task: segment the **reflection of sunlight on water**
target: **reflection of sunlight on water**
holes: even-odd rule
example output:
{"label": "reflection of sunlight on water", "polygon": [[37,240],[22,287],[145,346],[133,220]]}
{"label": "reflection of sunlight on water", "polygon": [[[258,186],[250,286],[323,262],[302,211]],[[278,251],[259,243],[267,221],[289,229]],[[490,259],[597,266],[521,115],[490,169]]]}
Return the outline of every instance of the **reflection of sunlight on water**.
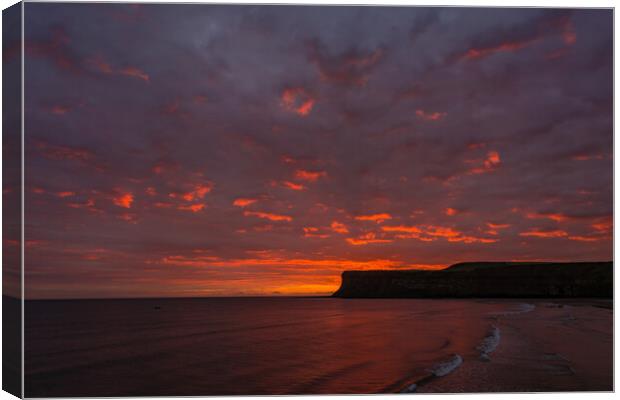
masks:
{"label": "reflection of sunlight on water", "polygon": [[[376,393],[386,390],[395,391],[410,378],[424,373],[429,368],[453,354],[471,354],[489,327],[484,319],[489,312],[501,310],[504,306],[465,300],[283,298],[211,298],[207,299],[110,300],[93,301],[39,302],[31,304],[26,325],[29,345],[26,354],[26,366],[32,386],[27,390],[29,395],[45,394],[49,396],[88,395],[183,395],[329,393]],[[114,375],[114,386],[105,379]]]}

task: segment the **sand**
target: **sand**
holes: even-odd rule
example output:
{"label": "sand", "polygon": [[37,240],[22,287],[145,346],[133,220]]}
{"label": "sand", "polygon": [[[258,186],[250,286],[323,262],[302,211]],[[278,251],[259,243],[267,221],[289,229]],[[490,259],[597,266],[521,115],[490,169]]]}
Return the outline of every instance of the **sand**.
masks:
{"label": "sand", "polygon": [[494,392],[596,391],[613,391],[613,318],[612,301],[562,300],[553,301],[543,300],[524,300],[523,302],[505,301],[513,306],[508,308],[516,311],[498,315],[490,315],[488,319],[490,336],[494,326],[499,332],[499,343],[488,355],[487,359],[480,357],[481,351],[474,349],[471,354],[463,355],[463,363],[450,374],[433,380],[417,388],[417,393]]}

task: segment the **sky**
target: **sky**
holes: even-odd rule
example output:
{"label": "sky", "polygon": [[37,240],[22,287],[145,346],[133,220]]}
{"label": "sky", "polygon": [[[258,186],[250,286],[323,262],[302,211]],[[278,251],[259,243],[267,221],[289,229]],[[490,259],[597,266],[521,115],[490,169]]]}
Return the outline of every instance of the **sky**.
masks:
{"label": "sky", "polygon": [[[440,269],[460,261],[576,261],[612,259],[612,10],[564,9],[166,5],[26,3],[25,10],[25,289],[27,298],[283,295],[329,294],[339,287],[341,271],[355,269]],[[5,43],[3,53],[8,63],[19,63],[17,44]],[[19,194],[15,187],[4,185],[5,198]],[[5,247],[19,246],[19,241],[5,237]]]}

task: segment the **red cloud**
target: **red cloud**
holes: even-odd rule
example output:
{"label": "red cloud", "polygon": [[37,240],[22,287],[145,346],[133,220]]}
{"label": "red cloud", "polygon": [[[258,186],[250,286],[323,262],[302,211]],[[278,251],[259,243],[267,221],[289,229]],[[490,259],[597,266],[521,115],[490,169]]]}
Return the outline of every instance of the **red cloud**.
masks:
{"label": "red cloud", "polygon": [[186,201],[192,201],[202,199],[206,196],[205,195],[211,191],[213,187],[211,183],[205,184],[196,184],[191,191],[183,192],[174,192],[169,194],[169,197],[174,198],[181,198]]}
{"label": "red cloud", "polygon": [[482,162],[482,166],[472,168],[468,172],[468,174],[481,174],[494,171],[498,168],[501,163],[501,159],[499,153],[496,151],[488,151],[486,159]]}
{"label": "red cloud", "polygon": [[305,237],[320,238],[327,238],[331,235],[327,234],[323,234],[319,233],[320,229],[316,227],[303,227],[304,235]]}
{"label": "red cloud", "polygon": [[561,222],[565,221],[569,219],[569,217],[559,213],[537,213],[531,212],[526,214],[527,219],[547,219],[552,220],[557,222]]}
{"label": "red cloud", "polygon": [[567,232],[563,230],[548,230],[533,229],[523,232],[518,235],[525,237],[551,238],[559,238],[568,236]]}
{"label": "red cloud", "polygon": [[258,199],[242,198],[238,198],[234,200],[233,205],[238,207],[242,207],[242,208],[250,205],[258,201]]}
{"label": "red cloud", "polygon": [[205,204],[199,203],[200,204],[183,205],[179,205],[177,208],[177,209],[185,211],[199,212],[205,208]]}
{"label": "red cloud", "polygon": [[451,242],[478,243],[493,243],[498,241],[497,239],[478,237],[467,235],[451,227],[436,226],[432,225],[416,226],[383,226],[381,229],[386,232],[403,232],[403,234],[396,235],[395,238],[400,239],[415,239],[423,241],[432,241],[438,238],[443,238]]}
{"label": "red cloud", "polygon": [[148,83],[150,82],[150,76],[139,68],[133,66],[129,66],[122,68],[115,68],[109,63],[100,55],[96,55],[85,60],[85,64],[87,67],[90,66],[91,70],[108,75],[121,75],[142,80]]}
{"label": "red cloud", "polygon": [[72,208],[79,209],[85,209],[91,212],[99,213],[103,212],[102,210],[96,207],[94,199],[90,198],[83,202],[73,202],[67,203],[67,206]]}
{"label": "red cloud", "polygon": [[147,74],[143,71],[137,68],[132,66],[128,66],[118,71],[119,74],[140,79],[146,82],[150,82],[150,78],[148,74]]}
{"label": "red cloud", "polygon": [[273,221],[292,221],[293,218],[289,216],[262,212],[244,211],[244,216],[254,216],[260,218],[267,219]]}
{"label": "red cloud", "polygon": [[324,171],[312,171],[302,170],[298,170],[295,172],[295,176],[297,179],[304,180],[310,182],[314,182],[318,180],[318,179],[327,175],[328,174]]}
{"label": "red cloud", "polygon": [[416,110],[416,116],[421,119],[429,121],[437,121],[442,119],[446,117],[447,116],[447,112],[427,112],[421,109],[417,109],[419,110]]}
{"label": "red cloud", "polygon": [[76,193],[71,191],[63,191],[61,192],[57,192],[56,195],[57,196],[61,198],[69,197],[74,196],[75,196]]}
{"label": "red cloud", "polygon": [[524,48],[532,44],[538,40],[538,37],[533,39],[518,41],[506,42],[491,46],[486,47],[472,48],[467,51],[461,58],[468,60],[473,60],[485,58],[494,54],[502,52],[515,52]]}
{"label": "red cloud", "polygon": [[347,238],[346,240],[349,244],[357,246],[362,245],[374,244],[381,243],[389,243],[393,240],[383,239],[377,239],[375,233],[369,232],[357,238]]}
{"label": "red cloud", "polygon": [[281,106],[288,111],[293,112],[303,117],[307,116],[312,110],[316,101],[303,87],[295,87],[293,88],[286,88],[281,95]]}
{"label": "red cloud", "polygon": [[346,234],[350,232],[349,231],[347,227],[343,224],[336,221],[333,221],[331,224],[331,229],[335,232],[342,234]]}
{"label": "red cloud", "polygon": [[457,214],[459,212],[456,209],[452,208],[446,208],[444,211],[445,215],[449,216],[453,216]]}
{"label": "red cloud", "polygon": [[486,225],[491,229],[497,230],[500,229],[505,229],[510,227],[512,225],[508,224],[501,224],[487,223]]}
{"label": "red cloud", "polygon": [[298,191],[305,190],[306,188],[304,185],[298,184],[288,181],[285,181],[281,184],[290,189]]}
{"label": "red cloud", "polygon": [[131,208],[131,204],[133,203],[134,199],[134,197],[132,193],[128,192],[126,193],[120,193],[114,196],[112,200],[114,204],[120,207],[127,208]]}

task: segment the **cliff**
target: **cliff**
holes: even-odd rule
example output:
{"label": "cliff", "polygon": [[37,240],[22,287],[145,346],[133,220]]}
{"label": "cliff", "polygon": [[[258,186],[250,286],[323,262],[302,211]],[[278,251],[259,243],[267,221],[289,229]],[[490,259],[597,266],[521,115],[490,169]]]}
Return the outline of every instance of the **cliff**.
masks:
{"label": "cliff", "polygon": [[341,286],[333,295],[334,297],[353,298],[416,298],[523,297],[541,298],[548,297],[588,297],[613,298],[613,262],[538,263],[480,262],[456,264],[440,271],[408,270],[391,270],[347,271],[343,272]]}

